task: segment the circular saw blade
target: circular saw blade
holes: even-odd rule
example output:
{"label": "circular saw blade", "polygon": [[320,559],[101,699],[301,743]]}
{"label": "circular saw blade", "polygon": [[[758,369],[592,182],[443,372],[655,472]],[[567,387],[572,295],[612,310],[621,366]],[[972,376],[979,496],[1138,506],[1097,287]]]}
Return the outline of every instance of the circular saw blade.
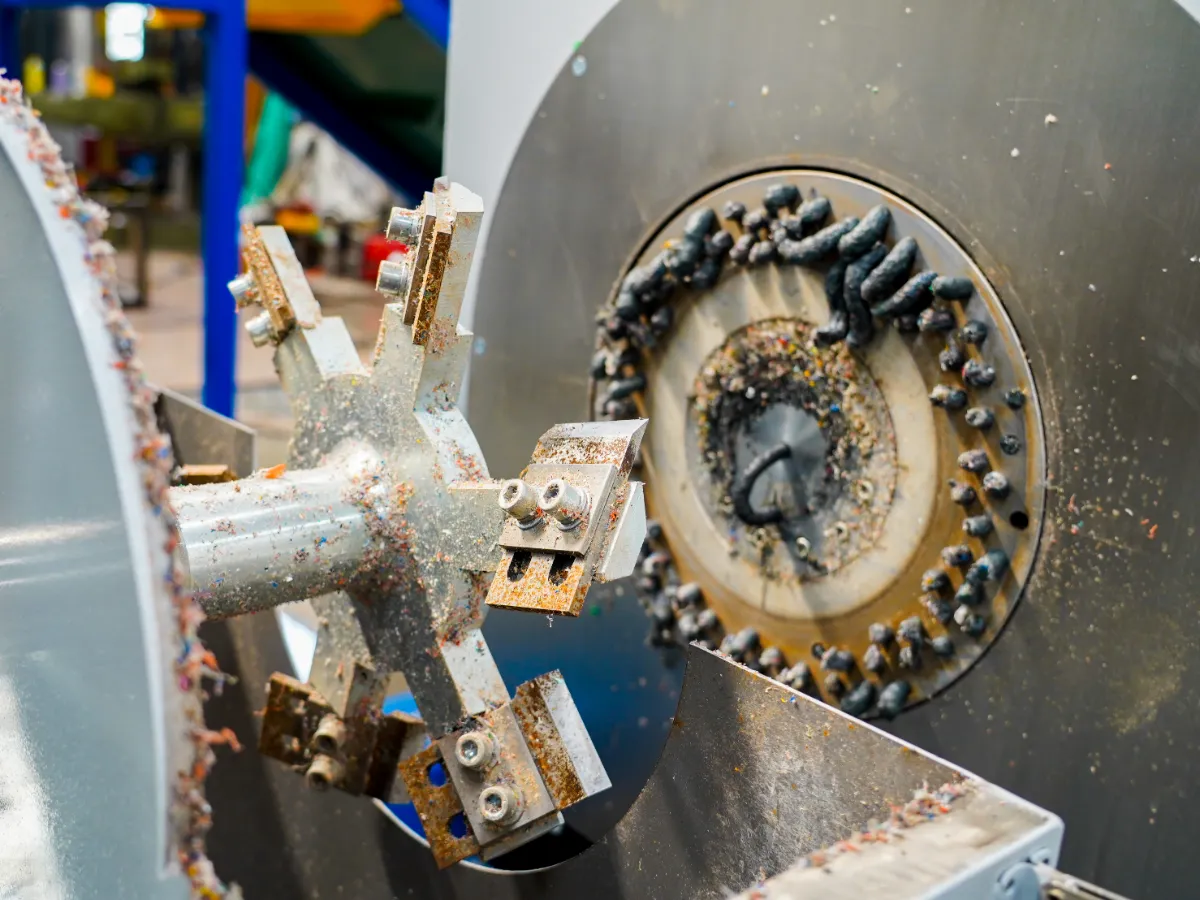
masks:
{"label": "circular saw blade", "polygon": [[[1194,598],[1197,473],[1188,456],[1200,409],[1194,374],[1200,324],[1188,311],[1200,272],[1193,162],[1197,146],[1192,85],[1200,72],[1200,25],[1172,0],[1097,10],[1082,0],[978,6],[939,0],[886,6],[862,0],[827,5],[779,0],[753,6],[623,0],[582,44],[584,75],[565,67],[530,123],[497,206],[481,273],[476,329],[488,347],[472,371],[471,419],[488,458],[499,470],[521,464],[520,435],[587,414],[587,374],[597,311],[651,234],[712,186],[767,168],[808,167],[841,172],[879,184],[921,209],[966,248],[996,289],[1023,342],[1044,408],[1048,460],[1047,529],[1025,598],[996,644],[974,670],[934,701],[904,714],[892,727],[897,733],[1063,815],[1068,825],[1064,866],[1119,891],[1171,893],[1192,882],[1184,837],[1200,820],[1181,786],[1196,779],[1194,710],[1198,697],[1185,672],[1200,632],[1200,607]],[[1096,849],[1122,845],[1121,858]]]}
{"label": "circular saw blade", "polygon": [[5,464],[0,469],[0,562],[4,601],[0,606],[0,737],[10,776],[0,780],[0,890],[25,897],[96,896],[161,898],[226,895],[202,852],[208,812],[203,796],[203,775],[212,761],[211,743],[226,739],[203,730],[200,685],[202,674],[216,669],[194,635],[201,614],[180,586],[172,561],[173,521],[165,496],[173,465],[169,442],[156,428],[153,390],[144,382],[132,335],[116,297],[113,249],[99,238],[108,222],[105,210],[81,197],[54,141],[24,99],[18,83],[0,77],[0,194],[6,214],[0,222],[0,308],[3,318]]}

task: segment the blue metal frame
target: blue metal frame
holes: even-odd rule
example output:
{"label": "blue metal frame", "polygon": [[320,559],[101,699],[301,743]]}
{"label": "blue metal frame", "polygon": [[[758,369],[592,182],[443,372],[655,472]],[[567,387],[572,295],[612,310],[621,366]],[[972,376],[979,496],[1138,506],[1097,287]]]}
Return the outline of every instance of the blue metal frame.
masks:
{"label": "blue metal frame", "polygon": [[[247,72],[246,0],[163,0],[154,4],[162,8],[195,10],[205,13],[205,124],[203,140],[202,228],[201,245],[204,264],[204,380],[202,398],[205,405],[223,415],[234,416],[235,396],[237,319],[235,307],[225,285],[238,273],[238,204],[244,169],[245,80]],[[18,38],[19,13],[24,9],[82,5],[101,9],[107,2],[101,0],[0,0],[0,65],[14,77],[20,77]]]}
{"label": "blue metal frame", "polygon": [[450,25],[450,0],[405,0],[403,7],[404,15],[413,19],[422,30],[444,50],[448,48]]}

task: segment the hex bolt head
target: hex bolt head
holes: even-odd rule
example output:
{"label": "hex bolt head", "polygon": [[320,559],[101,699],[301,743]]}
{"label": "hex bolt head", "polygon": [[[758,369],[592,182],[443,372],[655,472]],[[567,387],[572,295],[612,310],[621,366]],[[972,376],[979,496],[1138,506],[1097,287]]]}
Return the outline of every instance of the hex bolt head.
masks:
{"label": "hex bolt head", "polygon": [[339,752],[345,740],[346,734],[346,727],[341,718],[334,714],[330,713],[321,718],[312,740],[312,746],[319,754],[334,755]]}
{"label": "hex bolt head", "polygon": [[547,483],[542,489],[538,502],[541,509],[555,519],[562,530],[566,531],[573,530],[586,520],[590,509],[590,501],[586,491],[568,484],[564,479],[558,478]]}
{"label": "hex bolt head", "polygon": [[471,731],[463,734],[458,738],[455,747],[455,758],[460,765],[468,770],[477,771],[484,769],[491,763],[495,755],[495,746],[490,737],[482,732],[476,731]]}
{"label": "hex bolt head", "polygon": [[541,518],[538,514],[538,496],[534,488],[521,479],[510,479],[502,483],[498,497],[498,504],[502,510],[517,520],[520,525],[524,528],[532,527]]}
{"label": "hex bolt head", "polygon": [[506,785],[494,785],[486,788],[479,794],[479,807],[482,818],[491,825],[500,826],[514,823],[521,816],[521,806],[519,797],[512,788]]}
{"label": "hex bolt head", "polygon": [[309,788],[319,791],[323,791],[334,785],[341,780],[344,775],[344,765],[332,756],[322,753],[317,753],[305,774],[305,781]]}
{"label": "hex bolt head", "polygon": [[269,314],[264,311],[254,316],[245,322],[244,326],[255,347],[263,347],[270,343],[274,336],[274,330]]}
{"label": "hex bolt head", "polygon": [[421,218],[419,211],[394,206],[390,214],[385,235],[388,240],[400,242],[411,246],[420,238]]}
{"label": "hex bolt head", "polygon": [[408,292],[412,279],[412,266],[408,259],[401,260],[385,260],[380,263],[377,277],[376,290],[381,293],[391,296],[402,296]]}
{"label": "hex bolt head", "polygon": [[252,272],[245,272],[227,283],[227,287],[239,308],[251,302],[251,295],[257,286]]}

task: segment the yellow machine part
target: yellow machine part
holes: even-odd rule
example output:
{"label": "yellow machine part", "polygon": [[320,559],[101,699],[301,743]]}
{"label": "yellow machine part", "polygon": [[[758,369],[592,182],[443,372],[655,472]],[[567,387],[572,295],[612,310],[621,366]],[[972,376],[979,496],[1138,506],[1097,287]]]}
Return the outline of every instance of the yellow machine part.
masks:
{"label": "yellow machine part", "polygon": [[[247,25],[251,30],[352,35],[364,33],[383,18],[399,12],[402,5],[396,0],[357,0],[353,3],[347,3],[343,0],[247,0]],[[205,19],[201,12],[155,8],[146,27],[160,29],[199,28]]]}

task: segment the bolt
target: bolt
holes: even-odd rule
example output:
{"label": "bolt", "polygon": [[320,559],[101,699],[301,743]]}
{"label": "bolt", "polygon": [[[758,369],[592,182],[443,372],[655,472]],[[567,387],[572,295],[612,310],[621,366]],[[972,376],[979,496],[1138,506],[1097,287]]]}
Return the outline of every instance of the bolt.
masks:
{"label": "bolt", "polygon": [[344,766],[336,758],[320,752],[314,758],[305,775],[306,784],[313,790],[324,791],[341,780],[344,774]]}
{"label": "bolt", "polygon": [[402,243],[411,247],[416,243],[420,236],[422,221],[422,217],[419,211],[398,207],[393,207],[390,214],[386,230],[386,239]]}
{"label": "bolt", "polygon": [[980,346],[984,343],[988,334],[988,326],[983,322],[976,320],[971,320],[964,325],[960,332],[960,336],[963,341],[969,344]]}
{"label": "bolt", "polygon": [[470,731],[463,734],[457,739],[455,747],[455,758],[462,767],[474,771],[482,770],[490,764],[496,754],[494,744],[490,737],[480,731]]}
{"label": "bolt", "polygon": [[995,381],[996,373],[994,367],[972,358],[962,367],[961,376],[965,384],[971,387],[987,387]]}
{"label": "bolt", "polygon": [[854,688],[842,701],[840,707],[843,712],[849,715],[860,716],[867,712],[875,701],[876,691],[874,683],[865,679],[857,684]]}
{"label": "bolt", "polygon": [[238,308],[242,307],[253,301],[253,295],[256,289],[256,282],[252,272],[245,272],[228,282],[227,286]]}
{"label": "bolt", "polygon": [[955,648],[953,642],[949,636],[945,635],[940,635],[932,639],[930,645],[935,655],[943,659],[953,657],[955,653]]}
{"label": "bolt", "polygon": [[863,656],[863,666],[865,670],[876,674],[882,671],[886,668],[886,659],[880,648],[877,644],[872,643],[868,647]]}
{"label": "bolt", "polygon": [[950,332],[956,327],[956,321],[952,312],[944,308],[928,308],[919,314],[917,321],[918,329],[922,332],[927,333]]}
{"label": "bolt", "polygon": [[344,722],[337,716],[331,713],[324,716],[320,721],[312,740],[313,747],[319,753],[330,755],[336,755],[345,741],[346,729]]}
{"label": "bolt", "polygon": [[931,290],[935,296],[943,299],[954,300],[967,300],[974,291],[974,283],[967,277],[939,276],[932,281]]}
{"label": "bolt", "polygon": [[836,648],[831,648],[822,656],[821,663],[822,669],[835,672],[850,672],[854,666],[854,655],[847,650]]}
{"label": "bolt", "polygon": [[696,617],[696,622],[701,631],[707,631],[715,627],[718,623],[718,619],[714,610],[706,609],[699,612]]}
{"label": "bolt", "polygon": [[954,606],[948,601],[934,594],[930,594],[923,597],[921,601],[923,606],[927,609],[932,617],[943,625],[951,621],[954,611]]}
{"label": "bolt", "polygon": [[381,262],[378,270],[376,286],[377,291],[386,295],[398,297],[407,294],[411,285],[413,274],[412,265],[407,258],[399,261],[385,260]]}
{"label": "bolt", "polygon": [[927,593],[932,592],[939,592],[947,589],[950,585],[950,579],[946,572],[940,569],[930,569],[925,572],[922,577],[921,586],[922,591]]}
{"label": "bolt", "polygon": [[692,240],[701,241],[716,229],[718,224],[715,212],[710,208],[705,207],[697,210],[690,214],[684,225],[684,237]]}
{"label": "bolt", "polygon": [[745,204],[737,201],[729,201],[724,206],[722,210],[722,216],[726,219],[740,224],[743,220],[747,211]]}
{"label": "bolt", "polygon": [[966,355],[962,348],[952,339],[947,342],[945,347],[938,355],[939,368],[944,372],[952,372],[960,370],[966,362]]}
{"label": "bolt", "polygon": [[808,690],[812,685],[812,676],[811,671],[807,663],[801,662],[780,673],[778,680],[795,690],[800,691]]}
{"label": "bolt", "polygon": [[506,785],[494,785],[486,788],[479,794],[479,804],[480,814],[486,822],[494,826],[501,826],[514,823],[521,816],[521,806],[519,798],[512,788]]}
{"label": "bolt", "polygon": [[965,415],[965,420],[968,425],[979,430],[985,430],[991,427],[994,422],[994,415],[991,410],[985,407],[973,407],[968,409]]}
{"label": "bolt", "polygon": [[978,473],[986,471],[990,465],[986,450],[980,449],[974,449],[963,452],[958,456],[957,463],[960,468],[966,471],[974,473]]}
{"label": "bolt", "polygon": [[901,679],[887,685],[880,694],[878,702],[878,707],[880,714],[889,719],[893,718],[903,710],[911,691],[910,683]]}
{"label": "bolt", "polygon": [[898,664],[902,669],[916,670],[921,667],[921,656],[917,645],[913,644],[902,646],[898,655]]}
{"label": "bolt", "polygon": [[764,649],[758,659],[758,669],[764,673],[774,677],[785,668],[785,660],[782,652],[776,647],[772,646]]}
{"label": "bolt", "polygon": [[590,500],[586,491],[572,486],[563,479],[557,478],[547,483],[542,489],[537,505],[556,520],[561,530],[569,531],[576,528],[587,519],[590,509]]}
{"label": "bolt", "polygon": [[868,636],[870,641],[874,644],[885,646],[889,645],[894,639],[894,633],[891,627],[884,623],[876,622],[870,625],[868,629]]}
{"label": "bolt", "polygon": [[539,523],[541,519],[538,510],[538,498],[533,488],[521,479],[509,479],[502,484],[499,495],[498,503],[501,509],[516,520],[522,529],[528,529]]}
{"label": "bolt", "polygon": [[965,577],[969,582],[980,585],[988,581],[998,581],[1008,566],[1008,556],[1003,550],[997,549],[990,551],[974,563],[968,570]]}
{"label": "bolt", "polygon": [[982,485],[985,492],[988,496],[998,499],[1003,499],[1010,493],[1011,485],[1007,476],[1000,472],[993,471],[987,473],[982,480]]}
{"label": "bolt", "polygon": [[1011,434],[1006,434],[1000,438],[999,443],[1001,451],[1007,455],[1015,455],[1020,452],[1022,445],[1018,436]]}
{"label": "bolt", "polygon": [[1019,410],[1024,407],[1026,400],[1024,393],[1018,388],[1009,389],[1005,394],[1005,402],[1012,410]]}
{"label": "bolt", "polygon": [[801,560],[806,561],[810,559],[812,551],[811,542],[804,536],[798,536],[795,540],[796,553]]}
{"label": "bolt", "polygon": [[959,544],[949,546],[942,548],[941,555],[943,560],[947,566],[960,568],[969,565],[972,561],[972,554],[968,546]]}
{"label": "bolt", "polygon": [[[978,637],[982,635],[986,629],[986,620],[982,615],[972,612],[968,612],[958,624],[965,633],[972,637]],[[964,606],[958,609],[965,610],[969,608]]]}
{"label": "bolt", "polygon": [[984,537],[991,533],[993,529],[993,524],[990,516],[983,514],[982,515],[972,516],[965,519],[962,526],[964,532],[968,535],[974,537]]}
{"label": "bolt", "polygon": [[950,481],[951,500],[956,504],[965,507],[970,506],[975,503],[977,499],[977,495],[975,490],[971,485],[953,480]]}
{"label": "bolt", "polygon": [[262,347],[271,342],[274,336],[274,328],[269,314],[265,311],[257,314],[246,321],[244,326],[251,339],[252,343],[255,347]]}
{"label": "bolt", "polygon": [[980,604],[984,598],[982,590],[978,583],[967,580],[957,590],[954,597],[955,601],[961,605],[968,606],[974,606]]}
{"label": "bolt", "polygon": [[697,607],[702,600],[702,592],[698,584],[692,582],[688,582],[680,585],[676,588],[675,593],[677,604],[681,607]]}
{"label": "bolt", "polygon": [[825,691],[831,696],[835,698],[841,697],[845,692],[845,686],[836,672],[830,672],[823,681]]}
{"label": "bolt", "polygon": [[899,637],[906,642],[917,645],[923,643],[925,638],[925,628],[919,616],[912,616],[901,622],[898,631]]}
{"label": "bolt", "polygon": [[934,405],[950,411],[956,411],[965,407],[968,399],[966,392],[961,389],[938,383],[929,394],[930,402]]}

